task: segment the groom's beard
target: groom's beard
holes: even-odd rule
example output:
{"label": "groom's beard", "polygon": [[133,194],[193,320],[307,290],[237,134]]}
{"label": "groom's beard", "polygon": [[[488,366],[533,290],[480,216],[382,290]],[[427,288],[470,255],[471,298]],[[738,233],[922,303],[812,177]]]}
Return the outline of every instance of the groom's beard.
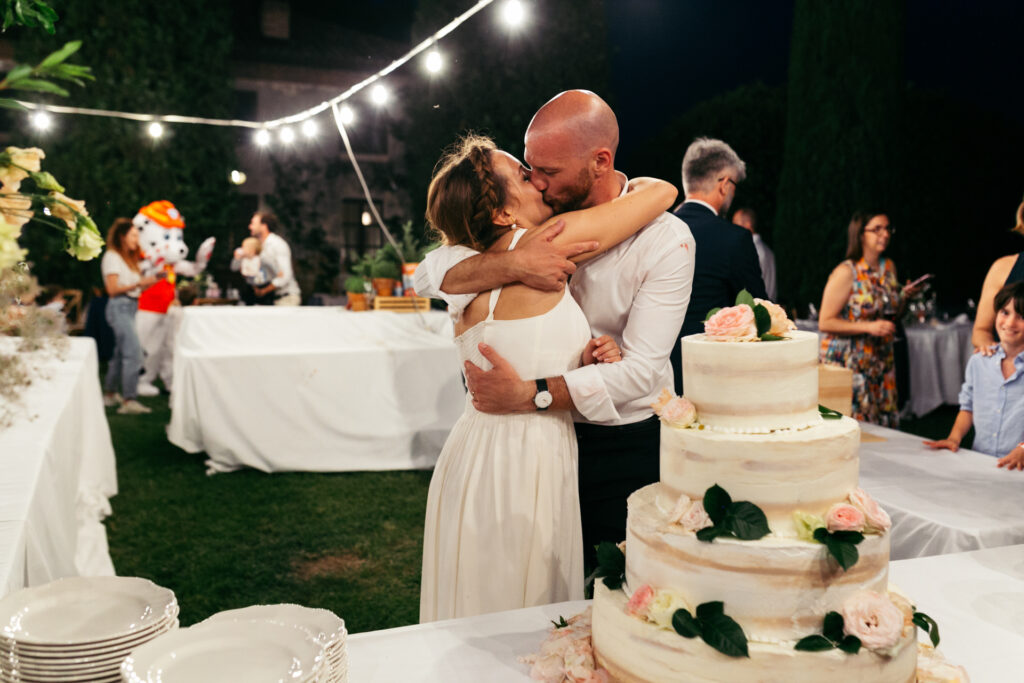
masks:
{"label": "groom's beard", "polygon": [[545,192],[544,201],[554,210],[555,215],[583,208],[589,196],[594,182],[585,167],[580,173],[573,184],[563,189],[558,196],[549,195]]}

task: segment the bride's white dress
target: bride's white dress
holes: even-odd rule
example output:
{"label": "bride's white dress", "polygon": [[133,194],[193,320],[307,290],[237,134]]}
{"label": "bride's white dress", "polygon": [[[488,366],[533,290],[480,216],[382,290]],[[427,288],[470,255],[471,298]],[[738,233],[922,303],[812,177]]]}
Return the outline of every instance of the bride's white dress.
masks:
{"label": "bride's white dress", "polygon": [[[438,459],[429,489],[425,527],[420,612],[421,623],[583,598],[582,538],[577,486],[577,445],[571,416],[567,410],[503,415],[485,414],[475,410],[468,395],[465,410],[453,428]],[[511,363],[524,380],[558,376],[578,366],[582,352],[590,336],[589,324],[567,289],[558,304],[541,315],[524,319],[494,320],[493,314],[501,288],[491,291],[488,317],[455,339],[461,357],[489,370],[490,366],[476,346],[485,342]],[[509,248],[513,248],[525,230],[517,231]]]}

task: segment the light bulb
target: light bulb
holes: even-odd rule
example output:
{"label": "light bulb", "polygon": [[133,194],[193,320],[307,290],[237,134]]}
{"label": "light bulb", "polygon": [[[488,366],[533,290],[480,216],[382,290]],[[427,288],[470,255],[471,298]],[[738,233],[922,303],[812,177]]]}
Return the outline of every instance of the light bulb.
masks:
{"label": "light bulb", "polygon": [[293,129],[289,127],[285,127],[280,130],[279,134],[279,138],[282,143],[286,144],[290,144],[294,142],[295,138],[295,134]]}
{"label": "light bulb", "polygon": [[265,129],[260,129],[255,135],[255,140],[256,144],[262,147],[267,146],[270,142],[271,137],[269,131]]}
{"label": "light bulb", "polygon": [[232,170],[230,174],[230,182],[236,185],[240,185],[246,182],[247,177],[245,173],[241,171],[237,170]]}
{"label": "light bulb", "polygon": [[526,11],[524,5],[518,0],[507,0],[502,9],[502,16],[506,24],[512,28],[517,28],[523,24],[525,20]]}
{"label": "light bulb", "polygon": [[348,125],[354,122],[355,118],[355,114],[352,108],[346,105],[342,105],[340,108],[340,119],[343,124]]}
{"label": "light bulb", "polygon": [[52,125],[52,118],[46,111],[35,111],[31,117],[31,123],[37,130],[44,131],[50,129]]}
{"label": "light bulb", "polygon": [[435,74],[440,72],[443,66],[443,60],[441,54],[435,49],[428,52],[425,59],[425,66],[429,73]]}
{"label": "light bulb", "polygon": [[307,119],[302,123],[301,127],[301,131],[304,136],[308,139],[315,137],[317,133],[317,127],[315,122],[311,119]]}
{"label": "light bulb", "polygon": [[161,137],[164,133],[164,129],[163,125],[159,122],[154,121],[149,124],[147,128],[147,132],[152,138],[157,139]]}
{"label": "light bulb", "polygon": [[371,91],[371,98],[374,103],[378,105],[383,105],[389,100],[389,92],[385,86],[378,84],[373,87]]}

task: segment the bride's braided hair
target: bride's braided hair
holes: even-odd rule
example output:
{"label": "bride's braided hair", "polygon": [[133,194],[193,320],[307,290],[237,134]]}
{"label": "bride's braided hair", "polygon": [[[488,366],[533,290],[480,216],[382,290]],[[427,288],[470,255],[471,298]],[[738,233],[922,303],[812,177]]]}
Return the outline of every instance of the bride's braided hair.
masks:
{"label": "bride's braided hair", "polygon": [[428,190],[426,217],[431,227],[442,237],[445,244],[467,246],[480,251],[487,249],[508,228],[494,224],[493,215],[506,205],[507,193],[505,183],[494,171],[491,160],[492,153],[497,149],[491,138],[477,135],[468,135],[461,139],[438,162]]}

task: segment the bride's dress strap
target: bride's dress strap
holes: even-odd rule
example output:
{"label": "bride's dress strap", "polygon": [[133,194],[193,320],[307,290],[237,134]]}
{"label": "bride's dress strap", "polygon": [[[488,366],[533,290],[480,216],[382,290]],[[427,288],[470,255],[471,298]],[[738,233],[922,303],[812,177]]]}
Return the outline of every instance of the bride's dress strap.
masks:
{"label": "bride's dress strap", "polygon": [[[494,311],[499,297],[503,287],[499,287],[492,290],[489,296],[489,308],[486,320],[493,320]],[[515,232],[507,250],[510,251],[514,249],[520,239],[527,231],[525,228],[518,228]]]}

